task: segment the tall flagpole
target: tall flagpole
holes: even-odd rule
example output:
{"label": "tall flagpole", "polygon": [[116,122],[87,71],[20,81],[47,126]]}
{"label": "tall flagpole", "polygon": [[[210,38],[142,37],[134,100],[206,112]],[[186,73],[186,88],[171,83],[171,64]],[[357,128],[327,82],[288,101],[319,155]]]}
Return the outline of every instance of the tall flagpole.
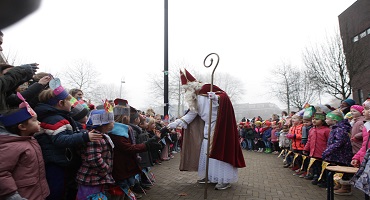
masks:
{"label": "tall flagpole", "polygon": [[[207,199],[208,179],[209,163],[210,144],[211,136],[211,131],[212,105],[212,100],[210,99],[209,113],[208,126],[208,131],[207,150],[206,169],[205,182],[204,199]],[[209,53],[204,60],[204,66],[207,68],[211,67],[213,64],[213,58],[209,57],[212,55],[218,56],[217,57],[217,61],[212,72],[211,79],[210,93],[211,92],[213,92],[213,85],[214,73],[217,67],[219,62],[219,58],[218,54],[214,53]],[[208,66],[206,63],[207,60],[210,60],[210,64]]]}

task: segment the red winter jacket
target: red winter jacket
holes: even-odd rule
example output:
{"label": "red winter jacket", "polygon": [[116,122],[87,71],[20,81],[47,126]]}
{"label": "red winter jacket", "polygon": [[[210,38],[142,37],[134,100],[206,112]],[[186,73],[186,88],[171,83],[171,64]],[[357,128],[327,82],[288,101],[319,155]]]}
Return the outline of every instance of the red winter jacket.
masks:
{"label": "red winter jacket", "polygon": [[309,132],[308,140],[304,148],[304,151],[309,151],[309,156],[312,157],[321,159],[323,151],[326,149],[327,145],[328,138],[330,133],[330,128],[326,126],[316,127],[315,126],[311,128]]}

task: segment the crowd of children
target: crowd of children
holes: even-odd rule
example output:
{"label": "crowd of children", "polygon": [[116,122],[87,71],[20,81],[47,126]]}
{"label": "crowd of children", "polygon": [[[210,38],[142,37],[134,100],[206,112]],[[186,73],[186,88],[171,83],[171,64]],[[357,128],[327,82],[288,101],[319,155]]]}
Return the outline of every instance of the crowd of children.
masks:
{"label": "crowd of children", "polygon": [[[179,151],[177,140],[181,137],[180,129],[170,130],[165,127],[169,119],[164,119],[149,109],[147,113],[137,110],[128,104],[127,100],[117,98],[113,101],[106,100],[103,105],[95,106],[83,100],[83,92],[78,89],[67,91],[62,85],[60,80],[46,73],[41,73],[42,77],[28,88],[24,86],[28,79],[17,80],[20,87],[13,91],[6,93],[0,119],[0,152],[7,152],[0,155],[1,164],[0,169],[0,199],[10,200],[25,199],[50,199],[54,200],[63,199],[106,199],[109,195],[112,199],[125,197],[131,199],[138,199],[149,190],[155,181],[155,177],[150,168],[174,157],[172,154]],[[5,76],[9,75],[3,69],[10,69],[9,73],[26,67],[15,67],[5,64],[1,64],[1,71]],[[34,74],[32,67],[27,66],[28,73]],[[32,101],[31,105],[25,100]]]}
{"label": "crowd of children", "polygon": [[[167,129],[168,118],[156,115],[152,109],[142,112],[129,105],[127,100],[118,98],[110,101],[106,100],[103,105],[95,106],[83,100],[83,92],[78,89],[67,90],[61,85],[61,81],[47,73],[39,73],[35,75],[37,68],[34,64],[16,67],[6,64],[0,64],[0,80],[5,84],[1,91],[0,144],[1,155],[0,176],[0,199],[86,199],[94,196],[103,199],[108,195],[124,195],[132,199],[141,197],[140,193],[146,193],[155,180],[150,168],[170,159],[179,151],[181,144],[181,127],[171,130]],[[358,167],[364,159],[367,150],[370,126],[370,98],[361,105],[356,105],[352,99],[345,99],[338,110],[326,105],[309,106],[298,112],[291,112],[289,116],[285,113],[281,118],[273,114],[270,120],[264,120],[260,117],[240,122],[239,127],[242,146],[250,151],[272,153],[284,158],[283,166],[294,171],[293,175],[306,179],[321,187],[326,187],[325,167],[329,165],[353,166]],[[335,194],[344,195],[351,195],[350,174],[343,174],[335,188]]]}
{"label": "crowd of children", "polygon": [[[267,120],[262,120],[260,117],[240,122],[239,127],[242,147],[250,151],[279,154],[283,159],[283,167],[293,170],[293,175],[311,181],[311,183],[320,187],[327,187],[326,167],[332,165],[359,167],[360,164],[364,159],[368,147],[370,112],[370,99],[368,99],[361,105],[356,105],[352,99],[343,100],[337,110],[329,105],[306,105],[305,108],[298,112],[293,112],[288,116],[278,119],[274,116]],[[334,189],[334,193],[338,195],[352,195],[350,180],[354,174],[339,174],[340,180],[336,182]]]}

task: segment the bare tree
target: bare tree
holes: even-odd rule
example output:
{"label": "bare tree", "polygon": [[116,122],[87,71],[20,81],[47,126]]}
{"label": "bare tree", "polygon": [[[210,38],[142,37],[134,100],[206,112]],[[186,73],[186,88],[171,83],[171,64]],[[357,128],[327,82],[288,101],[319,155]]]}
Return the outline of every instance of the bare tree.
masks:
{"label": "bare tree", "polygon": [[[70,88],[77,88],[83,90],[86,95],[93,94],[95,93],[97,84],[96,84],[99,79],[97,71],[95,69],[89,62],[80,60],[81,61],[77,61],[72,65],[68,66],[64,72],[62,73],[63,75],[63,79],[66,80],[62,82]],[[90,96],[86,96],[87,99]]]}
{"label": "bare tree", "polygon": [[311,103],[316,100],[317,96],[317,91],[312,85],[308,76],[308,72],[299,70],[295,67],[293,67],[289,64],[284,63],[279,66],[274,70],[272,72],[272,76],[274,77],[272,87],[272,91],[275,97],[280,101],[286,105],[289,113],[291,106],[301,110],[306,103]]}
{"label": "bare tree", "polygon": [[105,99],[112,100],[116,99],[119,95],[120,91],[119,92],[120,88],[119,87],[113,84],[98,84],[97,82],[96,88],[91,94],[90,92],[90,97],[91,101],[96,103],[98,104],[102,104],[102,103]]}
{"label": "bare tree", "polygon": [[275,96],[276,96],[278,100],[287,105],[288,113],[290,112],[291,102],[291,96],[293,77],[292,69],[290,65],[288,64],[283,63],[280,67],[279,65],[276,70],[272,70],[272,76],[275,77],[272,82],[273,82],[272,87],[272,91],[274,95]]}
{"label": "bare tree", "polygon": [[[338,33],[332,37],[328,37],[325,44],[310,48],[306,48],[303,54],[305,66],[306,66],[309,72],[311,80],[322,89],[322,91],[340,100],[350,97],[352,93],[352,85],[353,77],[360,76],[363,71],[365,66],[362,65],[365,60],[364,51],[357,48],[347,50],[347,57],[344,53],[342,41]],[[347,64],[352,67],[348,69]]]}
{"label": "bare tree", "polygon": [[20,59],[16,51],[14,54],[13,52],[9,50],[5,56],[4,54],[2,55],[4,62],[5,62],[9,64],[14,66],[22,64],[26,64],[24,63],[22,63],[22,59]]}
{"label": "bare tree", "polygon": [[307,103],[311,103],[315,101],[317,99],[319,91],[315,88],[313,86],[310,80],[310,78],[308,72],[306,71],[295,70],[293,73],[294,81],[292,85],[292,90],[291,101],[293,106],[299,110],[303,109],[304,105]]}
{"label": "bare tree", "polygon": [[[183,63],[177,63],[179,64],[172,65],[169,69],[168,75],[169,77],[169,81],[168,85],[169,91],[169,99],[170,109],[171,111],[171,106],[177,104],[177,113],[182,113],[184,106],[182,91],[179,72],[182,67],[187,66],[187,64]],[[164,99],[164,78],[163,71],[162,73],[150,74],[149,78],[150,82],[150,91],[151,89],[153,95],[151,97],[152,104],[160,106],[161,105],[163,105]]]}
{"label": "bare tree", "polygon": [[[245,93],[246,91],[244,86],[241,80],[235,77],[228,73],[222,72],[218,72],[220,73],[215,73],[214,78],[214,84],[216,85],[226,92],[233,103],[237,103]],[[211,81],[211,76],[207,75],[205,79],[206,81],[204,82],[210,83]]]}

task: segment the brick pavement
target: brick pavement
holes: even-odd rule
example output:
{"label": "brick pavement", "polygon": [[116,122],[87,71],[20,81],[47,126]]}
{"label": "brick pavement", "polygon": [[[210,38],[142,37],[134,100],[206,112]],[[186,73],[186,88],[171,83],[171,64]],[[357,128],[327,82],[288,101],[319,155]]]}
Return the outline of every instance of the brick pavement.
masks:
{"label": "brick pavement", "polygon": [[[234,200],[326,200],[326,189],[313,185],[309,181],[292,175],[294,171],[282,167],[282,158],[277,158],[276,155],[253,152],[243,150],[244,156],[246,160],[246,168],[239,169],[239,179],[237,183],[232,184],[231,188],[221,191],[214,190],[214,184],[208,184],[208,199],[217,200],[231,199]],[[163,161],[161,165],[152,167],[152,169],[156,176],[156,182],[152,189],[148,191],[146,196],[143,196],[142,200],[199,200],[204,199],[204,186],[195,182],[198,178],[196,172],[182,172],[178,170],[179,165],[180,155],[175,153],[175,158],[169,161]],[[335,195],[335,199],[340,200],[345,200],[364,199],[363,193],[356,189],[353,189],[353,196],[339,196]]]}

